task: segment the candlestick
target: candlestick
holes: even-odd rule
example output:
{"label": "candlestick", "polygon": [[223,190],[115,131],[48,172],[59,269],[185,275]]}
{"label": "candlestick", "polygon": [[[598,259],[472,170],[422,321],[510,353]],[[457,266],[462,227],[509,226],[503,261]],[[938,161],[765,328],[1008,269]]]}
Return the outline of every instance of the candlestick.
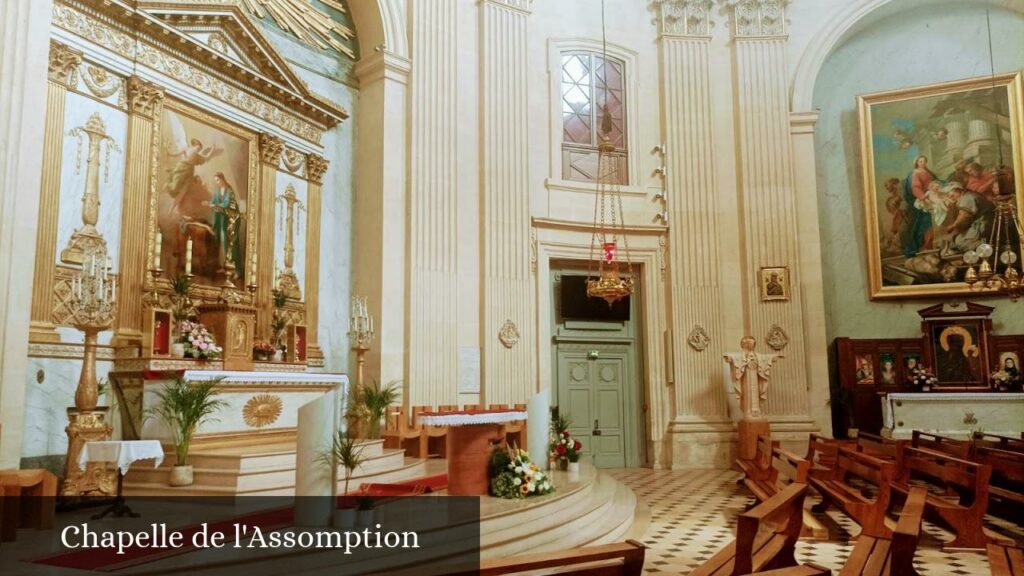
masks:
{"label": "candlestick", "polygon": [[192,258],[193,242],[191,238],[188,238],[186,245],[186,250],[185,275],[191,275],[192,271]]}

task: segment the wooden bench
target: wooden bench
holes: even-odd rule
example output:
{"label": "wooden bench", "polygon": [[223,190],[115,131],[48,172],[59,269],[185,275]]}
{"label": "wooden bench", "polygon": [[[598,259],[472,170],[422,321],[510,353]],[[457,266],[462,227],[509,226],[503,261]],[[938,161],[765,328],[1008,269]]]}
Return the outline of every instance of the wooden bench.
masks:
{"label": "wooden bench", "polygon": [[382,434],[385,448],[405,449],[408,456],[420,457],[421,451],[421,440],[422,432],[420,428],[411,425],[406,411],[403,406],[394,406],[389,408],[385,429]]}
{"label": "wooden bench", "polygon": [[[737,459],[737,463],[745,475],[742,481],[760,503],[773,496],[786,486],[794,482],[804,484],[808,483],[809,461],[778,446],[778,442],[772,442],[768,436],[759,434],[755,459],[750,461]],[[803,526],[800,537],[826,540],[829,536],[827,528],[809,511],[805,510],[803,514]]]}
{"label": "wooden bench", "polygon": [[1016,452],[1024,452],[1024,438],[1018,438],[986,433],[981,433],[973,437],[975,446],[983,446]]}
{"label": "wooden bench", "polygon": [[1012,542],[1004,541],[995,541],[987,545],[987,554],[992,576],[1024,576],[1024,549]]}
{"label": "wooden bench", "polygon": [[540,574],[568,574],[590,576],[641,576],[646,547],[642,544],[633,540],[623,542],[545,553],[482,560],[479,569],[473,568],[455,572],[445,572],[459,576],[495,576],[525,573]]}
{"label": "wooden bench", "polygon": [[905,495],[909,492],[912,482],[921,480],[952,489],[956,493],[952,496],[928,492],[925,506],[956,533],[955,539],[943,546],[955,548],[985,548],[988,540],[983,531],[983,520],[989,503],[989,485],[992,469],[989,465],[975,463],[929,450],[904,446],[900,476],[892,484],[894,492]]}
{"label": "wooden bench", "polygon": [[[527,440],[526,435],[527,424],[526,420],[507,422],[504,426],[506,445],[525,449]],[[509,404],[489,404],[489,410],[509,410]],[[516,404],[513,409],[517,410],[526,411],[526,404]]]}
{"label": "wooden bench", "polygon": [[805,458],[808,462],[810,466],[810,473],[812,476],[816,474],[829,472],[834,468],[839,448],[843,446],[855,445],[855,441],[843,440],[828,438],[813,433],[809,435],[808,450]]}
{"label": "wooden bench", "polygon": [[856,443],[858,450],[875,457],[892,461],[897,463],[897,468],[899,468],[898,460],[901,456],[902,445],[907,442],[903,440],[896,440],[868,433],[860,432],[856,439]]}
{"label": "wooden bench", "polygon": [[[835,468],[828,473],[812,474],[810,478],[811,485],[822,495],[822,502],[812,510],[823,513],[830,505],[834,505],[861,526],[861,534],[881,538],[890,538],[892,531],[886,524],[885,520],[891,498],[891,482],[896,476],[894,463],[857,451],[855,446],[841,446],[837,453]],[[851,485],[851,477],[876,488],[874,496],[868,496],[863,493],[864,486]]]}
{"label": "wooden bench", "polygon": [[862,534],[840,572],[840,576],[889,576],[914,576],[918,574],[913,565],[913,559],[920,536],[922,519],[925,507],[926,491],[924,487],[916,487],[911,490],[902,510],[897,524],[890,538],[876,537]]}
{"label": "wooden bench", "polygon": [[15,541],[18,528],[50,529],[54,527],[57,490],[57,477],[48,471],[41,469],[27,469],[23,470],[0,470],[0,497],[3,501],[0,511],[0,541]]}
{"label": "wooden bench", "polygon": [[912,434],[911,445],[915,448],[930,450],[951,456],[960,459],[968,459],[971,449],[971,442],[967,441],[959,440],[940,435],[914,430]]}
{"label": "wooden bench", "polygon": [[975,445],[971,460],[976,463],[990,466],[992,470],[989,486],[989,496],[1013,508],[1014,517],[1018,519],[1020,513],[1024,506],[1024,453],[983,446]]}
{"label": "wooden bench", "polygon": [[[422,458],[438,457],[444,458],[446,454],[446,446],[447,426],[441,426],[421,425],[419,421],[420,414],[434,411],[431,406],[414,406],[412,416],[412,427],[420,430],[420,439],[417,457]],[[439,406],[438,411],[451,411],[458,410],[456,406]]]}
{"label": "wooden bench", "polygon": [[768,573],[778,576],[786,576],[800,574],[829,574],[828,570],[815,566],[799,567],[795,559],[794,550],[802,525],[803,502],[807,489],[807,484],[793,483],[751,510],[742,514],[738,521],[736,539],[691,573],[691,576],[731,576]]}

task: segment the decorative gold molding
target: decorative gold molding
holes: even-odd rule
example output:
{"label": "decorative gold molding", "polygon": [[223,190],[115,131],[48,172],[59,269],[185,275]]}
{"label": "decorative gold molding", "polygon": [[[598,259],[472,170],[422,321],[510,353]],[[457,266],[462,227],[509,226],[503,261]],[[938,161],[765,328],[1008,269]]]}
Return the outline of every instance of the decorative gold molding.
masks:
{"label": "decorative gold molding", "polygon": [[[293,35],[305,44],[322,49],[331,49],[343,53],[352,60],[356,58],[353,50],[336,39],[335,35],[346,41],[352,41],[356,33],[350,28],[334,20],[331,16],[305,0],[243,0],[243,3],[252,15],[262,20],[268,12],[281,29]],[[347,12],[343,4],[336,0],[321,0],[321,2],[333,9],[343,13]],[[516,0],[521,2],[530,0]]]}
{"label": "decorative gold molding", "polygon": [[247,401],[243,408],[242,413],[244,421],[249,427],[260,428],[273,424],[279,417],[282,412],[283,403],[280,396],[265,393],[261,393],[254,396]]}
{"label": "decorative gold molding", "polygon": [[85,73],[81,77],[88,90],[96,97],[102,100],[111,96],[122,90],[125,84],[124,80],[120,77],[110,73],[107,69],[101,67],[90,65],[85,65]]}
{"label": "decorative gold molding", "polygon": [[314,154],[309,154],[306,158],[306,177],[309,182],[316,184],[322,184],[324,175],[329,167],[330,162],[321,156]]}
{"label": "decorative gold molding", "polygon": [[306,161],[306,155],[296,150],[285,147],[282,158],[283,165],[286,170],[294,174],[299,174]]}
{"label": "decorative gold molding", "polygon": [[[84,353],[84,344],[78,343],[40,342],[29,342],[28,357],[33,358],[40,358],[63,359],[81,360]],[[115,361],[115,352],[112,347],[104,346],[97,346],[96,350],[97,354],[97,361]]]}
{"label": "decorative gold molding", "polygon": [[48,72],[49,80],[71,89],[77,85],[77,72],[83,57],[83,53],[60,43],[51,40],[50,46]]}
{"label": "decorative gold molding", "polygon": [[259,149],[260,159],[262,163],[274,166],[275,170],[280,164],[284,146],[283,140],[278,136],[268,133],[259,133]]}
{"label": "decorative gold molding", "polygon": [[128,85],[127,89],[128,97],[128,109],[131,114],[137,114],[152,120],[160,111],[162,103],[165,96],[163,89],[150,82],[143,80],[136,76],[133,76],[128,79]]}

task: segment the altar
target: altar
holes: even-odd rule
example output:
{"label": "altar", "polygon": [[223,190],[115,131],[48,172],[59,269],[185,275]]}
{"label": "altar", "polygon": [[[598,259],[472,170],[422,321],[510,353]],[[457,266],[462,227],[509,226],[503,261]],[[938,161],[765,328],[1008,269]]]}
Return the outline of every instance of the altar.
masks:
{"label": "altar", "polygon": [[909,439],[914,429],[953,437],[966,438],[976,431],[1015,437],[1019,437],[1024,429],[1024,393],[989,393],[938,392],[934,393],[888,393],[881,397],[884,426],[882,435],[895,439]]}
{"label": "altar", "polygon": [[109,376],[117,398],[123,439],[157,439],[166,445],[172,443],[171,432],[160,419],[146,417],[147,410],[156,404],[159,392],[177,376],[195,382],[224,378],[215,387],[218,398],[227,404],[217,412],[216,417],[203,423],[196,431],[193,442],[195,446],[248,437],[294,438],[298,423],[299,407],[341,386],[343,398],[349,382],[347,375],[300,371],[268,363],[256,363],[253,371],[223,371],[219,362],[197,363],[193,361],[156,358],[118,362]]}

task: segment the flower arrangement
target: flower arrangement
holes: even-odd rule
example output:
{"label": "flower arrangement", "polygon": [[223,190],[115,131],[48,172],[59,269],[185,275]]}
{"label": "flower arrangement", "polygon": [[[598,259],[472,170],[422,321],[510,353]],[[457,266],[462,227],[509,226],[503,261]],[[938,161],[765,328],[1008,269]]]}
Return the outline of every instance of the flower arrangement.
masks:
{"label": "flower arrangement", "polygon": [[197,322],[187,321],[183,321],[180,325],[180,334],[177,342],[185,344],[185,356],[190,358],[203,359],[213,359],[219,357],[223,349],[216,345],[213,337],[203,325]]}
{"label": "flower arrangement", "polygon": [[552,441],[551,458],[557,460],[565,460],[571,463],[579,462],[582,452],[582,443],[578,440],[573,438],[568,430],[563,430],[559,436],[555,437]]}
{"label": "flower arrangement", "polygon": [[1004,369],[1001,369],[990,374],[990,382],[992,387],[1001,390],[1009,390],[1017,385],[1019,377]]}
{"label": "flower arrangement", "polygon": [[492,456],[491,467],[491,493],[497,497],[509,499],[516,499],[542,495],[551,493],[555,489],[549,477],[534,464],[525,450],[502,446],[496,448]]}
{"label": "flower arrangement", "polygon": [[264,340],[260,340],[255,342],[253,350],[254,356],[258,359],[267,359],[274,354],[277,349],[275,345],[269,341]]}
{"label": "flower arrangement", "polygon": [[937,378],[927,367],[918,367],[912,371],[908,379],[911,385],[923,391],[928,391],[939,382]]}

